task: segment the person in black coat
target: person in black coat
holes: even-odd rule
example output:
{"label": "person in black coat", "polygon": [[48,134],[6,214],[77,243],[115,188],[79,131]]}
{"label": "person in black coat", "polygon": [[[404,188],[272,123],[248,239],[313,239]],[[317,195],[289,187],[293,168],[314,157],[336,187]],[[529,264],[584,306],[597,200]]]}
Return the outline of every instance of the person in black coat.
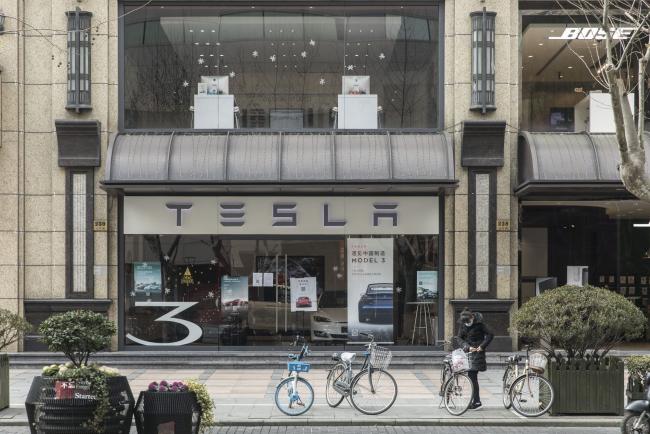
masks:
{"label": "person in black coat", "polygon": [[464,351],[469,353],[469,369],[468,374],[474,386],[474,392],[470,409],[475,409],[481,407],[478,378],[478,372],[486,371],[487,367],[485,351],[488,346],[493,339],[493,335],[483,322],[482,314],[470,311],[467,307],[460,314],[460,323],[458,336],[459,344]]}

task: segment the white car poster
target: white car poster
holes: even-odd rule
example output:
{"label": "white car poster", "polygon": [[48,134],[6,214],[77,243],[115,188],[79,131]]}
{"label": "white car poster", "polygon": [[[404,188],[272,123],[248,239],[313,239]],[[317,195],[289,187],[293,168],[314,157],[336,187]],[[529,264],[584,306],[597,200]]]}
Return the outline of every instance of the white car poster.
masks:
{"label": "white car poster", "polygon": [[304,311],[312,312],[317,311],[317,283],[315,277],[306,277],[302,278],[291,278],[290,281],[291,305],[291,312]]}
{"label": "white car poster", "polygon": [[393,342],[393,317],[394,295],[393,272],[393,238],[348,238],[347,244],[348,302],[348,328],[349,342],[365,342],[369,339],[362,333],[374,335],[376,342]]}

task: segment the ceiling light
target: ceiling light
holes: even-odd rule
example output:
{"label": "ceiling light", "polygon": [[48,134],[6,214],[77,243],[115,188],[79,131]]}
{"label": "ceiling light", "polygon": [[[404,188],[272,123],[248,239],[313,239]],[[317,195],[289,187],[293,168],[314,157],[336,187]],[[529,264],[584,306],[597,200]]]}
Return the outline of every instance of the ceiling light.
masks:
{"label": "ceiling light", "polygon": [[192,33],[194,32],[193,29],[190,29],[189,32]]}
{"label": "ceiling light", "polygon": [[542,46],[545,44],[541,43],[538,43],[538,46]]}
{"label": "ceiling light", "polygon": [[526,56],[529,58],[533,58],[535,56],[531,55]]}
{"label": "ceiling light", "polygon": [[573,66],[568,66],[568,69],[573,69]]}
{"label": "ceiling light", "polygon": [[205,30],[201,29],[200,32],[203,33],[204,31]]}

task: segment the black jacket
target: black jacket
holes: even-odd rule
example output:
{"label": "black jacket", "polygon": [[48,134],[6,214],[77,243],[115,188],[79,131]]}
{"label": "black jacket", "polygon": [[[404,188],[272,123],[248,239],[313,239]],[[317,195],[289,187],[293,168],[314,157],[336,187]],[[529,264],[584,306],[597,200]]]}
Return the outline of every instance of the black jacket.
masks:
{"label": "black jacket", "polygon": [[481,347],[484,351],[469,353],[470,370],[479,371],[485,371],[487,368],[485,350],[493,339],[493,335],[488,328],[483,322],[483,316],[479,313],[474,313],[474,319],[473,324],[469,327],[461,323],[459,329],[458,339],[462,349],[468,353],[470,347]]}

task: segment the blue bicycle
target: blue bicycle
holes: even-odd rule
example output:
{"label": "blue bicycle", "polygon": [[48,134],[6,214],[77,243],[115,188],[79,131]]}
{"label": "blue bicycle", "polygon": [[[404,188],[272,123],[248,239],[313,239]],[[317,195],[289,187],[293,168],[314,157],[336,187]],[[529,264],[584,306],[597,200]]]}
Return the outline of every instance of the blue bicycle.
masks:
{"label": "blue bicycle", "polygon": [[289,354],[289,361],[287,365],[289,376],[281,381],[276,387],[275,396],[275,403],[279,410],[285,414],[291,416],[297,416],[305,413],[312,407],[314,400],[314,392],[310,383],[305,379],[300,377],[300,373],[309,372],[310,364],[302,360],[309,354],[309,348],[304,338],[297,336],[294,345],[303,344],[299,354]]}

